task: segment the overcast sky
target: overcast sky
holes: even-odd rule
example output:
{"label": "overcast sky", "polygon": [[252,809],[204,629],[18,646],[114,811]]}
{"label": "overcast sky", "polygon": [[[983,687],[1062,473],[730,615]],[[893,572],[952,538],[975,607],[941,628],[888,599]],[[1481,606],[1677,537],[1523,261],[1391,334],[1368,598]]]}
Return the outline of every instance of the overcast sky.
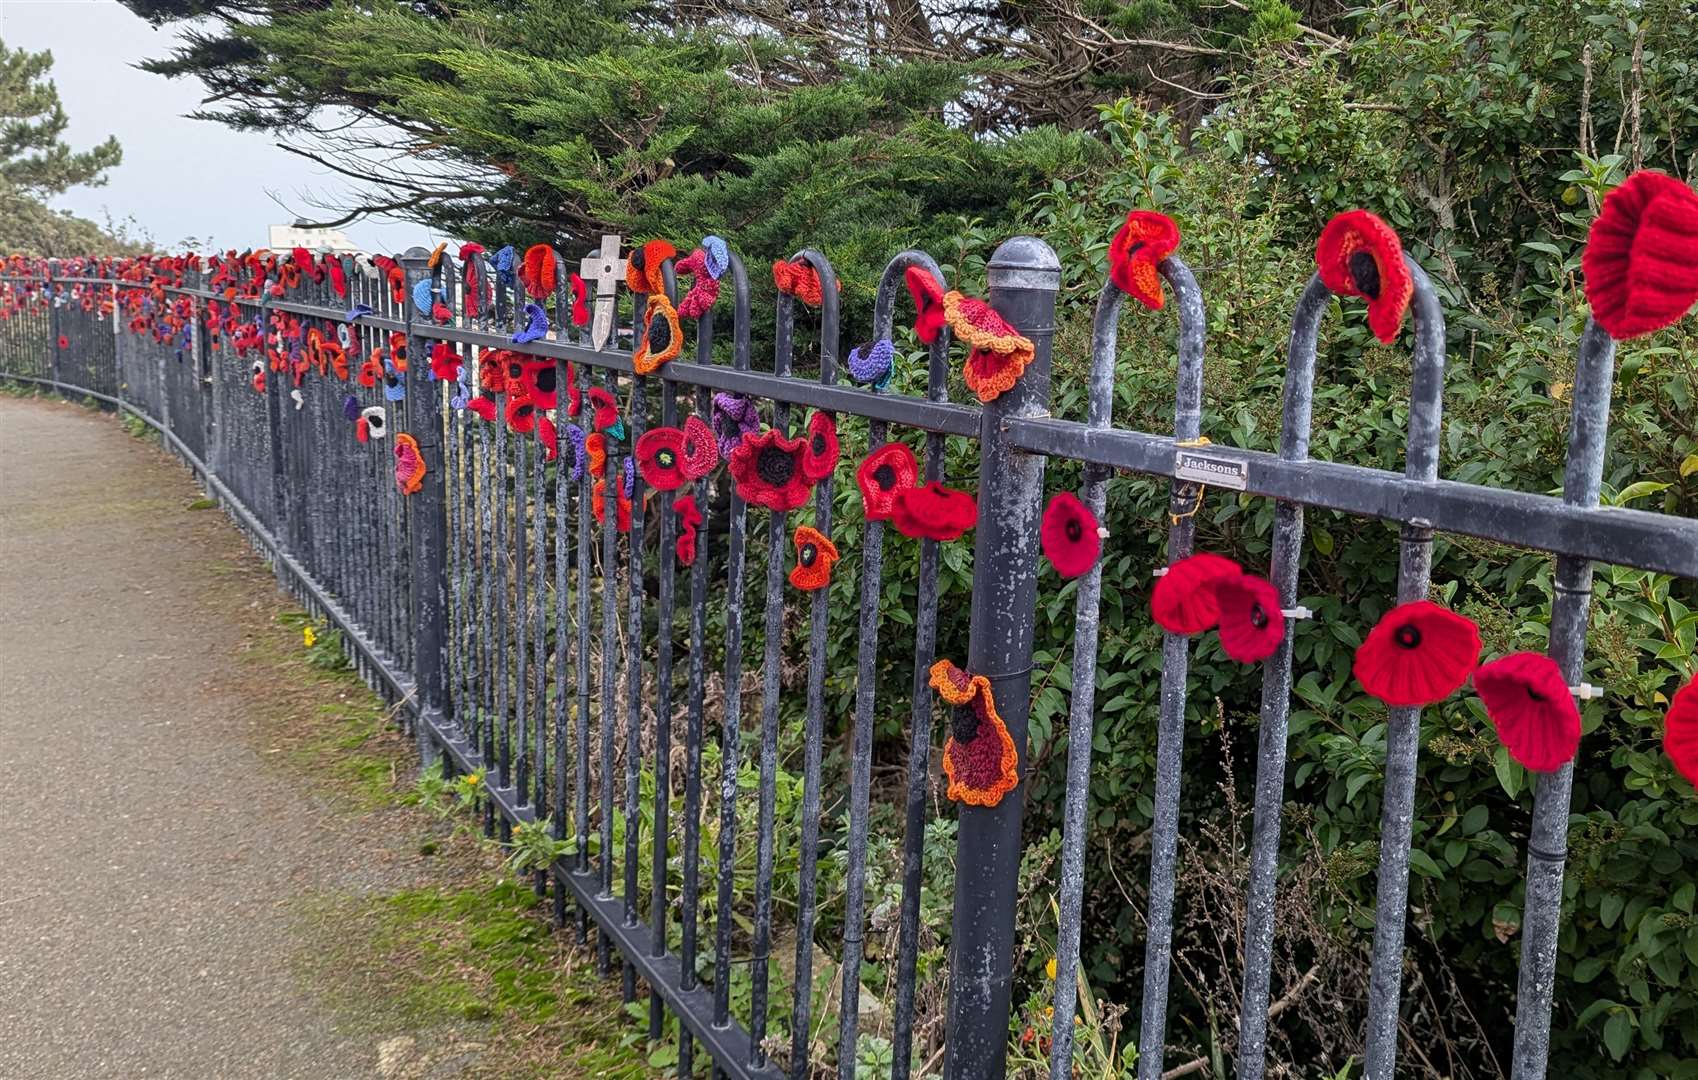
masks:
{"label": "overcast sky", "polygon": [[[78,151],[116,134],[125,158],[104,187],[75,189],[54,204],[100,223],[107,212],[115,219],[131,217],[165,248],[172,251],[190,236],[216,248],[264,246],[269,225],[290,223],[298,216],[316,213],[307,198],[348,201],[349,182],[275,146],[271,138],[185,117],[199,105],[205,90],[197,79],[169,80],[135,69],[136,62],[168,52],[176,37],[173,29],[155,30],[113,0],[0,0],[0,38],[10,47],[53,51],[52,74],[70,121],[66,140]],[[353,242],[369,250],[396,251],[417,244],[432,246],[436,240],[423,227],[394,221],[366,220],[343,228]]]}

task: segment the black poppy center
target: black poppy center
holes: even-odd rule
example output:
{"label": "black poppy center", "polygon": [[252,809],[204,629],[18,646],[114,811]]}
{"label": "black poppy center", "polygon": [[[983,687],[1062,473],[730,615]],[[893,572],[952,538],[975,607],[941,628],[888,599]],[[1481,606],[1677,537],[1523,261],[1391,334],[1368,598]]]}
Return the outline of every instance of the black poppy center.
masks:
{"label": "black poppy center", "polygon": [[874,470],[872,477],[880,489],[887,491],[893,489],[896,483],[896,472],[890,464],[882,464]]}
{"label": "black poppy center", "polygon": [[980,718],[976,709],[970,704],[956,706],[953,710],[950,723],[952,737],[959,743],[969,743],[978,733]]}
{"label": "black poppy center", "polygon": [[812,437],[811,444],[811,449],[814,454],[823,456],[827,450],[826,440],[823,434],[816,434]]}
{"label": "black poppy center", "polygon": [[523,418],[530,416],[533,410],[532,406],[528,404],[520,404],[515,411],[516,417]]}
{"label": "black poppy center", "polygon": [[367,419],[368,428],[374,430],[381,430],[384,425],[384,419],[380,416],[372,416]]}
{"label": "black poppy center", "polygon": [[656,464],[665,469],[670,469],[675,467],[676,463],[676,458],[673,452],[670,448],[664,448],[655,453],[655,458]]}
{"label": "black poppy center", "polygon": [[1080,522],[1076,519],[1070,519],[1065,524],[1064,531],[1067,538],[1070,542],[1077,542],[1082,538],[1083,530]]}
{"label": "black poppy center", "polygon": [[392,375],[385,375],[385,381],[387,385],[393,387],[399,385],[399,380],[398,376]]}
{"label": "black poppy center", "polygon": [[535,384],[538,390],[546,394],[554,392],[556,387],[556,369],[552,364],[538,369],[535,376]]}
{"label": "black poppy center", "polygon": [[1137,240],[1130,244],[1127,250],[1126,255],[1128,259],[1136,255],[1145,245],[1144,240]]}
{"label": "black poppy center", "polygon": [[774,487],[782,487],[790,481],[795,470],[795,462],[792,454],[776,446],[767,446],[762,448],[756,462],[756,471],[763,481]]}
{"label": "black poppy center", "polygon": [[648,330],[648,348],[651,353],[659,353],[667,351],[670,346],[671,328],[663,314],[656,314],[651,321]]}
{"label": "black poppy center", "polygon": [[800,564],[805,567],[811,567],[817,559],[818,554],[818,550],[816,545],[812,543],[806,543],[800,548],[799,558]]}
{"label": "black poppy center", "polygon": [[640,271],[646,270],[646,265],[645,252],[640,247],[630,253],[629,258],[630,263]]}
{"label": "black poppy center", "polygon": [[1357,250],[1348,257],[1348,267],[1352,279],[1362,294],[1371,299],[1376,299],[1380,296],[1381,284],[1379,268],[1371,253],[1365,250]]}
{"label": "black poppy center", "polygon": [[1412,624],[1404,624],[1395,630],[1394,639],[1397,645],[1406,649],[1413,649],[1421,645],[1422,637],[1420,629]]}
{"label": "black poppy center", "polygon": [[508,377],[514,380],[518,380],[522,378],[524,370],[522,365],[517,362],[514,362],[508,365]]}
{"label": "black poppy center", "polygon": [[1249,620],[1252,626],[1258,630],[1266,628],[1270,622],[1269,615],[1259,602],[1253,602],[1249,614]]}

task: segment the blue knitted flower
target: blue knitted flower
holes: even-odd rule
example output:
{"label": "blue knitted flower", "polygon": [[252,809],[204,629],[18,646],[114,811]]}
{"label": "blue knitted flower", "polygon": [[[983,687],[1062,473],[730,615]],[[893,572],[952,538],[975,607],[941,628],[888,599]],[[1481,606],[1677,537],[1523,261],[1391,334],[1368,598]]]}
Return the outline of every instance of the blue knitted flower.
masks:
{"label": "blue knitted flower", "polygon": [[513,335],[510,340],[516,344],[526,344],[544,338],[548,333],[550,324],[547,315],[541,307],[534,303],[527,303],[523,310],[527,320],[526,327]]}
{"label": "blue knitted flower", "polygon": [[422,277],[415,285],[412,292],[412,299],[417,310],[428,317],[431,312],[435,299],[431,279]]}
{"label": "blue knitted flower", "polygon": [[716,280],[720,278],[729,267],[729,253],[727,244],[721,237],[709,234],[702,239],[700,246],[706,254],[705,267],[709,276]]}
{"label": "blue knitted flower", "polygon": [[385,360],[384,396],[387,401],[399,401],[405,399],[405,387],[400,375],[389,361]]}
{"label": "blue knitted flower", "polygon": [[854,382],[870,386],[875,390],[883,390],[888,386],[893,372],[894,346],[890,339],[882,339],[875,342],[859,344],[851,350],[847,362],[848,370]]}
{"label": "blue knitted flower", "polygon": [[355,305],[350,309],[345,317],[345,322],[352,322],[362,317],[374,314],[373,308],[368,305],[362,303]]}
{"label": "blue knitted flower", "polygon": [[515,266],[517,259],[517,253],[511,245],[506,245],[495,254],[494,265],[498,281],[504,286],[511,287],[516,284]]}

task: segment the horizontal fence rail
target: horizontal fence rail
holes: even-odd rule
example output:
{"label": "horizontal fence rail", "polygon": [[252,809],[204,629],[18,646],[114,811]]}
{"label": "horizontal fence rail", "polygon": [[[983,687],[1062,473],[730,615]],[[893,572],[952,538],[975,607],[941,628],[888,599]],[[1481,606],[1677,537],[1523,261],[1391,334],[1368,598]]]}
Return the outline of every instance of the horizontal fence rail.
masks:
{"label": "horizontal fence rail", "polygon": [[[806,248],[788,260],[818,278],[818,306],[779,293],[770,364],[755,365],[749,269],[726,250],[719,302],[696,319],[692,351],[645,375],[636,362],[679,297],[678,266],[667,258],[651,295],[625,286],[637,253],[610,236],[578,264],[549,249],[553,294],[530,295],[508,252],[408,250],[391,268],[363,257],[322,256],[316,274],[274,259],[252,283],[219,282],[211,264],[138,273],[95,261],[20,267],[0,277],[15,309],[0,327],[0,376],[118,407],[150,424],[193,469],[311,613],[336,625],[358,674],[395,706],[427,761],[481,780],[485,830],[510,843],[541,832],[559,845],[535,884],[633,1000],[646,987],[651,1040],[677,1020],[676,1069],[751,1079],[855,1070],[862,1038],[874,730],[883,722],[906,726],[900,821],[890,1075],[913,1073],[921,895],[940,749],[928,676],[941,632],[967,631],[967,668],[987,680],[1025,776],[1044,468],[1050,458],[1084,463],[1083,503],[1100,518],[1116,470],[1164,478],[1170,486],[1169,564],[1193,554],[1196,510],[1210,487],[1275,501],[1270,570],[1288,632],[1262,669],[1237,1068],[1241,1080],[1264,1072],[1304,512],[1312,508],[1382,520],[1401,529],[1396,601],[1426,599],[1435,536],[1462,533],[1557,556],[1550,655],[1578,682],[1593,561],[1698,578],[1698,522],[1598,504],[1615,343],[1590,323],[1580,345],[1566,481],[1560,498],[1440,479],[1445,323],[1432,287],[1413,260],[1413,381],[1403,473],[1309,458],[1316,338],[1334,294],[1316,275],[1294,316],[1277,453],[1210,444],[1203,437],[1207,297],[1178,256],[1158,266],[1175,297],[1177,371],[1173,431],[1152,434],[1114,427],[1117,336],[1125,293],[1109,283],[1097,303],[1085,419],[1050,415],[1050,364],[1060,263],[1040,239],[1009,240],[988,263],[989,303],[1035,346],[1014,387],[985,404],[950,401],[949,328],[928,345],[925,396],[843,384],[837,275],[824,255]],[[796,524],[832,536],[842,465],[790,512],[746,505],[725,475],[695,481],[693,519],[629,465],[645,431],[716,420],[716,394],[755,410],[760,425],[804,439],[816,414],[842,421],[847,465],[905,435],[919,451],[919,482],[944,481],[951,439],[975,445],[979,479],[970,612],[940,603],[940,541],[918,542],[911,700],[879,702],[880,633],[892,595],[884,521],[861,523],[856,611],[786,586]],[[946,1031],[926,1035],[921,1073],[993,1078],[1006,1072],[1025,788],[989,806],[958,806]],[[1051,1077],[1072,1077],[1097,673],[1101,563],[1078,579],[1060,863]],[[1164,1073],[1190,640],[1164,635],[1137,1075],[1154,1080]],[[1390,713],[1364,1075],[1394,1076],[1420,708]],[[1527,852],[1527,897],[1513,1064],[1517,1078],[1545,1075],[1572,766],[1540,780]],[[482,360],[506,349],[522,354],[559,398],[536,409],[558,432],[558,459],[520,425],[473,416]],[[945,276],[924,251],[895,256],[877,284],[872,337],[889,341],[907,269]],[[840,940],[818,945],[820,861],[843,860]],[[853,640],[857,660],[847,717],[832,714],[827,646]],[[310,370],[290,327],[345,340],[346,373]],[[844,821],[822,821],[825,749],[843,734]],[[426,471],[412,495],[400,492],[389,445],[410,435]],[[777,774],[795,737],[784,703],[800,696],[800,781],[780,792]],[[553,308],[544,336],[515,345],[537,302]],[[596,431],[594,400],[613,403],[624,432]],[[378,407],[389,431],[362,444],[355,432]],[[421,287],[450,314],[440,323],[412,299]],[[463,374],[433,378],[433,355],[444,349]],[[786,637],[806,634],[805,662],[791,669]],[[780,815],[794,816],[799,840],[779,851]],[[610,443],[604,462],[587,461],[584,435]]]}

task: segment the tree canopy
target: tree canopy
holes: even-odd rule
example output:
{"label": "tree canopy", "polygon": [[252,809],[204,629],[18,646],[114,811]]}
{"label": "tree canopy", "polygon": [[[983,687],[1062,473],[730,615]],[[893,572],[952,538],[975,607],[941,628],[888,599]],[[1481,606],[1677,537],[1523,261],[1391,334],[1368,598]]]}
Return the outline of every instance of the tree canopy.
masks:
{"label": "tree canopy", "polygon": [[81,153],[73,150],[62,138],[69,122],[49,74],[53,61],[51,53],[10,48],[0,41],[0,250],[52,255],[106,251],[122,245],[93,223],[49,208],[46,201],[74,187],[103,185],[106,173],[121,161],[121,150],[115,137]]}

